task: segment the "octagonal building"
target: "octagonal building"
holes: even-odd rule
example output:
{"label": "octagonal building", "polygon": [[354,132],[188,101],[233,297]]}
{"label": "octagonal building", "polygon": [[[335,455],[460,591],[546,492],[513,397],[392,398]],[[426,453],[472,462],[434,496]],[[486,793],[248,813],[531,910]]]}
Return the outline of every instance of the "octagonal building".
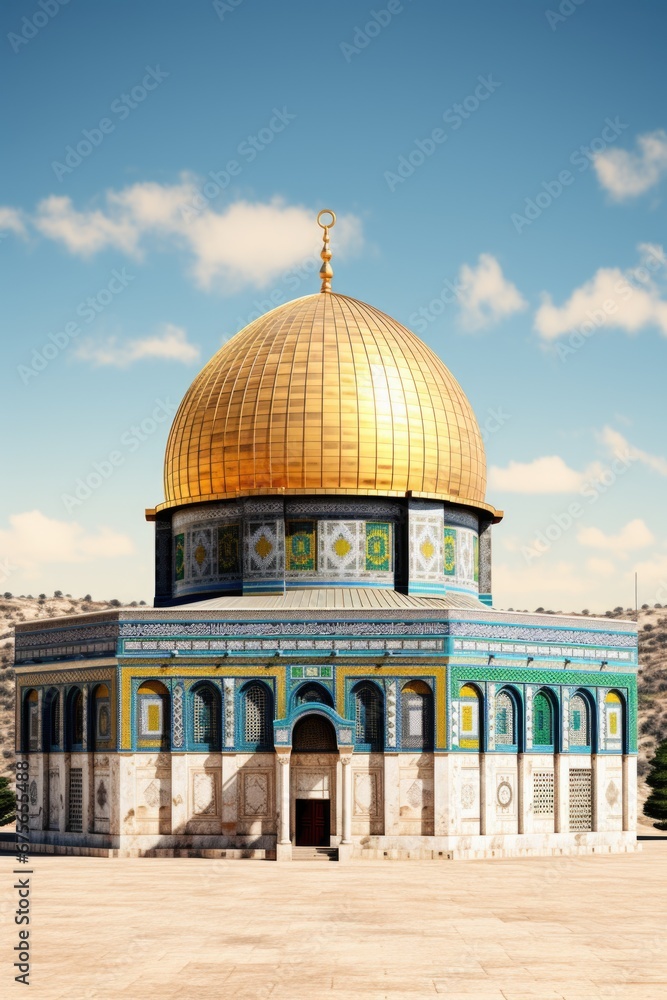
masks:
{"label": "octagonal building", "polygon": [[322,291],[282,305],[251,323],[221,348],[192,383],[174,419],[166,449],[163,502],[145,513],[156,528],[155,606],[26,623],[16,626],[17,752],[29,762],[31,850],[126,855],[199,855],[234,858],[462,858],[632,850],[636,840],[636,625],[617,620],[501,612],[492,608],[491,529],[503,516],[487,501],[485,453],[477,421],[463,390],[442,361],[411,331],[372,306],[332,291],[328,223],[324,228]]}

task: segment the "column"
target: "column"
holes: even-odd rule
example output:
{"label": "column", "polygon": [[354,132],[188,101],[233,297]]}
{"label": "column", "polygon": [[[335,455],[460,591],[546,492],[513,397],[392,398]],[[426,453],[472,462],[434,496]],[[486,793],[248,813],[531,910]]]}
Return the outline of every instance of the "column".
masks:
{"label": "column", "polygon": [[395,837],[399,835],[400,810],[399,793],[399,754],[386,751],[384,755],[384,779],[383,783],[384,805],[384,837]]}
{"label": "column", "polygon": [[529,812],[529,804],[532,798],[532,791],[530,784],[532,770],[529,755],[520,752],[517,756],[517,805],[518,825],[517,830],[519,834],[532,833],[532,810]]}
{"label": "column", "polygon": [[434,757],[434,836],[446,836],[450,833],[451,825],[451,779],[449,763],[451,755],[435,752]]}
{"label": "column", "polygon": [[601,798],[605,784],[605,762],[604,758],[597,754],[592,754],[591,759],[592,799],[592,817],[591,830],[597,832],[604,832],[606,828],[605,817],[606,810],[605,805]]}
{"label": "column", "polygon": [[[238,806],[239,798],[237,757],[232,753],[223,753],[221,757],[222,787],[222,825],[221,830],[223,837],[222,846],[234,848],[239,846],[237,839],[238,831]],[[275,788],[280,788],[279,783]]]}
{"label": "column", "polygon": [[69,778],[71,767],[71,754],[69,752],[53,755],[58,762],[60,798],[59,801],[59,822],[58,831],[60,834],[67,832],[69,815]]}
{"label": "column", "polygon": [[[124,850],[140,846],[134,841],[137,835],[135,819],[136,801],[135,793],[136,789],[135,756],[131,754],[118,755],[117,795],[118,795],[116,820],[118,827],[118,846]],[[113,817],[116,804],[114,796],[111,803],[111,814]]]}
{"label": "column", "polygon": [[493,835],[495,831],[496,802],[495,795],[495,763],[493,753],[482,753],[480,757],[480,834],[487,836]]}
{"label": "column", "polygon": [[171,770],[171,835],[181,835],[186,833],[188,816],[188,779],[187,758],[184,753],[173,751],[170,756]]}
{"label": "column", "polygon": [[277,782],[279,791],[278,826],[277,832],[276,861],[289,861],[292,857],[292,846],[290,836],[290,750],[286,752],[276,751]]}
{"label": "column", "polygon": [[93,760],[92,753],[88,752],[81,754],[78,758],[82,772],[82,836],[85,838],[88,833],[94,832],[93,802],[92,788],[93,772]]}
{"label": "column", "polygon": [[637,818],[637,756],[624,754],[622,760],[622,777],[623,831],[636,832]]}
{"label": "column", "polygon": [[569,761],[566,753],[555,754],[554,761],[554,784],[555,832],[560,833],[569,833]]}
{"label": "column", "polygon": [[339,860],[347,860],[352,855],[352,817],[353,805],[352,782],[352,752],[340,752],[340,758],[342,769],[342,839],[339,846]]}

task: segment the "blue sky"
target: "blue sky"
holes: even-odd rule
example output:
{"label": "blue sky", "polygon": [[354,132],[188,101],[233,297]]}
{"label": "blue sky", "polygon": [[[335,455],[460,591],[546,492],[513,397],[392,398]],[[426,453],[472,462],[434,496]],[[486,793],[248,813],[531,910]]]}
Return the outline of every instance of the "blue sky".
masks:
{"label": "blue sky", "polygon": [[[3,4],[1,18],[4,160],[0,215],[0,251],[4,280],[0,392],[3,420],[0,513],[0,589],[16,593],[63,592],[152,600],[152,531],[142,512],[162,499],[162,457],[172,412],[199,369],[225,339],[273,302],[314,291],[318,233],[312,218],[324,205],[336,209],[334,288],[376,305],[417,331],[459,378],[486,432],[490,500],[507,514],[494,536],[495,594],[500,607],[598,610],[633,601],[633,573],[638,568],[640,603],[667,603],[667,536],[663,512],[667,471],[664,379],[667,339],[664,245],[667,144],[664,3],[605,0],[497,3],[430,0],[278,4],[263,0],[84,4],[79,0]],[[83,500],[76,484],[97,471],[100,482]]]}

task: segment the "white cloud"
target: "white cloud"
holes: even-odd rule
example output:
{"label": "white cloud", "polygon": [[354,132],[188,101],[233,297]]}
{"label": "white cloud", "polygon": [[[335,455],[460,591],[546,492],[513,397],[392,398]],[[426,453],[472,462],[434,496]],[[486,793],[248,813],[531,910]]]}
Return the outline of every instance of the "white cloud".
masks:
{"label": "white cloud", "polygon": [[47,564],[59,563],[63,564],[82,563],[128,555],[135,550],[129,537],[104,527],[95,532],[90,532],[76,522],[67,522],[49,518],[38,510],[33,510],[9,516],[9,528],[0,530],[0,549],[8,578],[16,571],[34,576]]}
{"label": "white cloud", "polygon": [[98,209],[85,212],[78,212],[73,208],[71,200],[68,196],[50,196],[39,203],[34,221],[35,227],[44,235],[57,242],[61,243],[72,253],[86,257],[94,254],[110,246],[131,254],[136,254],[139,235],[137,222],[128,217],[110,218]]}
{"label": "white cloud", "polygon": [[656,551],[645,561],[638,562],[634,568],[638,575],[640,598],[640,602],[645,601],[650,604],[659,603],[667,606],[667,552],[664,546],[660,550]]}
{"label": "white cloud", "polygon": [[490,326],[527,307],[526,302],[514,284],[506,279],[496,258],[489,254],[484,253],[479,256],[476,268],[466,264],[462,265],[459,274],[460,323],[467,329],[475,330]]}
{"label": "white cloud", "polygon": [[631,552],[654,543],[654,537],[643,520],[638,518],[627,523],[618,534],[612,535],[605,534],[602,530],[594,526],[586,527],[582,526],[577,533],[577,539],[581,545],[608,551],[624,556]]}
{"label": "white cloud", "polygon": [[593,162],[600,184],[614,199],[619,201],[638,196],[656,185],[667,171],[667,133],[663,129],[637,136],[638,154],[619,148],[610,148],[602,151],[596,155]]}
{"label": "white cloud", "polygon": [[188,341],[185,329],[166,323],[160,332],[144,338],[119,342],[114,336],[100,342],[90,339],[81,342],[74,355],[81,360],[91,361],[96,367],[105,366],[126,367],[138,361],[150,358],[174,361],[186,364],[196,362],[200,355],[199,348]]}
{"label": "white cloud", "polygon": [[[551,455],[536,458],[529,462],[510,461],[506,467],[492,466],[489,470],[489,489],[524,494],[540,494],[573,493],[582,489],[584,485],[595,481],[606,468],[600,461],[593,461],[582,471],[571,468],[561,456]],[[606,425],[596,436],[609,457],[621,459],[626,463],[638,462],[667,477],[667,460],[634,447],[621,433]]]}
{"label": "white cloud", "polygon": [[[78,211],[68,196],[50,196],[38,204],[33,224],[42,235],[61,244],[72,254],[88,257],[110,247],[136,257],[142,257],[150,244],[161,249],[184,249],[191,259],[191,273],[198,286],[207,289],[218,287],[231,291],[246,285],[262,288],[318,249],[319,231],[315,224],[315,211],[302,206],[288,205],[279,197],[265,203],[240,200],[217,212],[198,192],[197,179],[185,173],[178,184],[139,183],[117,191],[107,191],[103,205]],[[363,243],[361,221],[356,215],[340,215],[331,237],[335,253],[357,252]]]}
{"label": "white cloud", "polygon": [[4,231],[10,231],[20,236],[26,236],[26,230],[22,213],[17,209],[7,206],[0,206],[0,234]]}
{"label": "white cloud", "polygon": [[607,425],[600,433],[599,438],[609,451],[613,457],[637,461],[663,476],[667,476],[667,460],[639,449],[629,443],[625,437]]}
{"label": "white cloud", "polygon": [[598,576],[609,577],[616,573],[616,567],[612,560],[598,557],[591,557],[586,560],[586,568],[592,573]]}
{"label": "white cloud", "polygon": [[618,268],[600,268],[591,279],[573,291],[568,299],[560,306],[556,306],[548,293],[542,293],[542,303],[535,314],[534,327],[544,340],[549,341],[576,330],[589,336],[596,329],[616,327],[633,334],[647,326],[655,326],[667,336],[667,302],[662,296],[662,291],[649,272],[655,272],[665,264],[665,255],[662,247],[645,244],[639,248],[645,255],[640,266],[625,272]]}
{"label": "white cloud", "polygon": [[571,469],[559,455],[539,457],[528,463],[510,461],[507,467],[492,466],[489,471],[489,487],[494,490],[525,494],[572,493],[581,488],[586,480],[587,474]]}
{"label": "white cloud", "polygon": [[566,613],[576,607],[575,599],[579,601],[580,608],[584,606],[581,598],[590,600],[591,587],[577,563],[565,561],[554,562],[546,559],[538,560],[528,566],[517,559],[511,563],[499,563],[493,566],[494,606],[501,607],[527,608],[530,612],[540,605],[552,610],[563,609]]}

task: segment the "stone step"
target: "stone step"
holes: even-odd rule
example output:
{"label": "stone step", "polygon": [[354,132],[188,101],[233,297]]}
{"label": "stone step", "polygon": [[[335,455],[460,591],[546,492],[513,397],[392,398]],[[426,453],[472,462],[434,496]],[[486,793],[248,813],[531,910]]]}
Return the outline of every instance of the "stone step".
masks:
{"label": "stone step", "polygon": [[302,846],[294,846],[292,849],[292,861],[338,861],[338,848]]}

